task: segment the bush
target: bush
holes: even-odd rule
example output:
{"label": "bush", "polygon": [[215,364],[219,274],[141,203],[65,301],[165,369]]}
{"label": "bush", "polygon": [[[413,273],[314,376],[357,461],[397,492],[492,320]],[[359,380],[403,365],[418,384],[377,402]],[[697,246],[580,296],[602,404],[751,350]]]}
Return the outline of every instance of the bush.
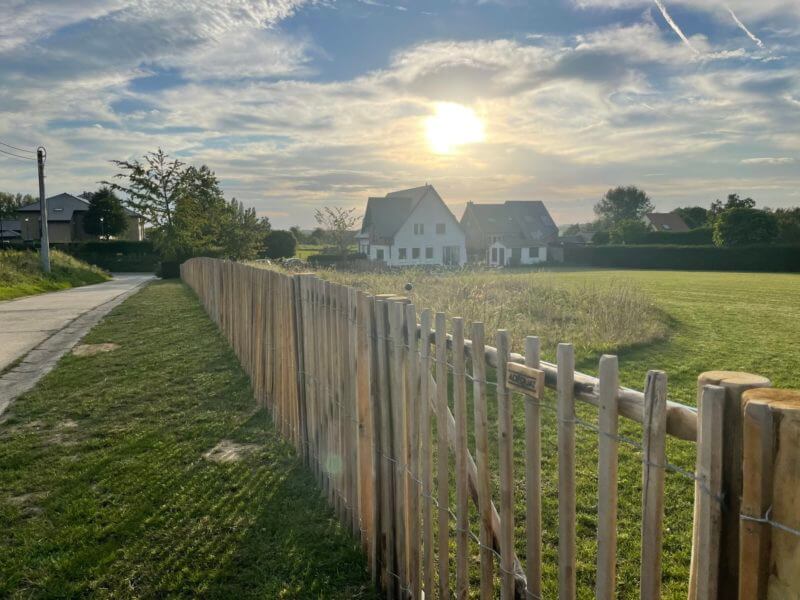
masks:
{"label": "bush", "polygon": [[714,224],[714,243],[718,246],[739,246],[771,243],[778,235],[778,224],[775,216],[771,213],[753,208],[741,207],[724,210],[717,218]]}
{"label": "bush", "polygon": [[181,262],[176,260],[171,260],[167,261],[161,261],[156,272],[157,276],[163,279],[175,279],[180,278],[180,268]]}
{"label": "bush", "polygon": [[613,268],[699,270],[744,271],[769,272],[800,272],[800,246],[750,246],[728,247],[704,246],[685,246],[628,245],[624,246],[564,246],[564,263],[568,265]]}
{"label": "bush", "polygon": [[364,253],[354,253],[343,256],[336,254],[319,254],[308,256],[308,262],[313,265],[318,267],[333,266],[338,266],[360,260],[366,260],[367,258]]}
{"label": "bush", "polygon": [[290,231],[280,230],[273,230],[265,237],[265,256],[272,259],[285,258],[289,258],[294,256],[296,251],[297,241]]}

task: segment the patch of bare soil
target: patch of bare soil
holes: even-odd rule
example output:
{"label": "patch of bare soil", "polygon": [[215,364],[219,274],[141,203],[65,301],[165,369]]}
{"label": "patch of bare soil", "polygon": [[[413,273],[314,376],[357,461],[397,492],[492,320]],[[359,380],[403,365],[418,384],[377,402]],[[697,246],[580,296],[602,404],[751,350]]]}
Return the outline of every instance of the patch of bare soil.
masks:
{"label": "patch of bare soil", "polygon": [[110,352],[120,347],[115,343],[101,343],[99,344],[80,344],[75,346],[72,350],[72,354],[79,357],[92,356],[104,352]]}
{"label": "patch of bare soil", "polygon": [[44,499],[48,494],[48,492],[32,492],[16,496],[8,497],[7,502],[13,506],[19,507],[23,516],[34,516],[42,513],[43,509],[38,504],[38,502]]}
{"label": "patch of bare soil", "polygon": [[234,462],[241,460],[244,456],[253,452],[257,449],[257,445],[253,444],[243,444],[234,442],[230,440],[221,440],[217,445],[202,455],[204,459],[217,463],[223,464]]}

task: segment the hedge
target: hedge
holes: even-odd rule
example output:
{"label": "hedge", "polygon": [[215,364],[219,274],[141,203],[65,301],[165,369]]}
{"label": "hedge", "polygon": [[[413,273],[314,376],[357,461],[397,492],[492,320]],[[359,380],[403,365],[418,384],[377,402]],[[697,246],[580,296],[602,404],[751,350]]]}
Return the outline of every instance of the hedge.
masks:
{"label": "hedge", "polygon": [[62,243],[54,243],[50,245],[70,254],[82,253],[80,254],[107,254],[116,255],[120,254],[129,255],[151,255],[156,253],[151,241],[136,241],[120,240],[98,241],[92,241]]}
{"label": "hedge", "polygon": [[323,267],[326,266],[334,266],[355,261],[367,259],[366,255],[362,253],[352,253],[346,256],[327,254],[310,255],[307,260],[310,264]]}
{"label": "hedge", "polygon": [[648,232],[643,239],[637,243],[647,245],[655,244],[660,245],[679,245],[683,246],[706,245],[713,245],[713,230],[709,227],[703,227],[684,232],[674,232],[662,231]]}
{"label": "hedge", "polygon": [[564,255],[564,264],[574,266],[584,266],[614,268],[739,271],[774,272],[800,272],[800,245],[788,246],[748,246],[724,248],[713,246],[635,245],[613,246],[565,246],[563,247]]}
{"label": "hedge", "polygon": [[143,241],[109,240],[111,241],[89,241],[51,244],[53,248],[57,248],[79,259],[112,272],[156,272],[160,258],[150,241]]}

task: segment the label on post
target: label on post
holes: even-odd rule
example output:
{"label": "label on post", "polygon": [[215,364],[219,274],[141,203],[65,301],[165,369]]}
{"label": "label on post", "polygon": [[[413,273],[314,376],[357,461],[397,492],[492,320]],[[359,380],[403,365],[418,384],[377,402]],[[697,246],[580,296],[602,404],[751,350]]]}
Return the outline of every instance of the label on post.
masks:
{"label": "label on post", "polygon": [[518,363],[507,362],[507,386],[514,391],[518,392],[538,400],[542,399],[545,381],[545,373],[541,370],[529,367]]}

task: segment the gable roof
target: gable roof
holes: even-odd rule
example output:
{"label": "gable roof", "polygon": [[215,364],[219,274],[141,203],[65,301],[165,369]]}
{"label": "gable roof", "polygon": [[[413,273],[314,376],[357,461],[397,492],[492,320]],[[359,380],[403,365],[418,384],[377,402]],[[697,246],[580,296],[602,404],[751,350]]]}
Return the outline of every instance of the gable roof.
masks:
{"label": "gable roof", "polygon": [[671,212],[672,213],[647,213],[646,217],[650,223],[657,231],[680,232],[685,232],[690,230],[690,229],[679,215]]}
{"label": "gable roof", "polygon": [[[57,222],[63,221],[68,222],[72,221],[75,212],[84,212],[88,210],[89,206],[89,201],[83,198],[66,193],[63,193],[47,198],[47,209],[48,215],[47,220]],[[38,201],[21,207],[17,209],[18,212],[27,213],[39,213],[40,209],[40,202]],[[140,216],[127,208],[123,207],[128,216]]]}
{"label": "gable roof", "polygon": [[506,245],[513,244],[522,246],[529,245],[529,242],[544,242],[556,238],[558,234],[558,229],[543,202],[539,201],[507,201],[502,204],[481,204],[469,203],[462,219],[462,223],[470,212],[478,227],[484,235],[503,235]]}
{"label": "gable roof", "polygon": [[[431,185],[417,187],[388,193],[385,197],[372,197],[368,199],[366,210],[363,218],[360,234],[368,235],[373,243],[384,241],[390,242],[423,199],[428,198],[441,202],[449,212],[441,197]],[[453,220],[458,224],[454,216]]]}

